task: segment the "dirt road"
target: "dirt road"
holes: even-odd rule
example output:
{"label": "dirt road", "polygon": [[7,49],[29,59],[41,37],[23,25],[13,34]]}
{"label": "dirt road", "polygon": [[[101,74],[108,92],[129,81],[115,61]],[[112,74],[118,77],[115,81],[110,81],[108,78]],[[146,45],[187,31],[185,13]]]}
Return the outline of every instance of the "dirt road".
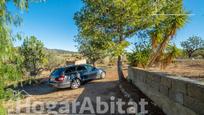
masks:
{"label": "dirt road", "polygon": [[[18,109],[10,107],[10,114],[20,113],[22,114],[29,115],[32,113],[37,114],[35,113],[42,114],[60,114],[58,113],[67,114],[74,114],[78,113],[89,114],[97,114],[99,110],[98,111],[97,105],[100,102],[104,102],[108,104],[108,109],[105,113],[101,113],[101,114],[105,114],[107,115],[112,113],[113,114],[127,114],[127,112],[132,112],[133,110],[129,111],[132,106],[133,105],[129,105],[130,100],[126,98],[124,98],[124,96],[119,89],[117,78],[117,72],[113,69],[114,70],[110,69],[107,71],[107,76],[105,79],[92,81],[88,82],[84,84],[79,88],[74,90],[68,89],[70,88],[64,89],[59,89],[53,88],[48,86],[46,80],[40,84],[29,86],[24,86],[23,88],[19,88],[19,90],[22,90],[30,94],[31,96],[26,97],[25,99],[21,100],[20,104],[16,105],[12,105],[21,109]],[[125,111],[125,113],[121,113],[118,108],[120,106],[116,104],[116,102],[121,99],[120,103],[125,102],[124,106],[120,107]],[[77,106],[75,111],[75,106],[72,105],[77,103],[74,102],[78,102],[81,103]],[[92,106],[93,110],[85,107]],[[105,110],[105,106],[102,106],[101,110]],[[65,104],[70,106],[69,107],[65,106]],[[127,75],[127,73],[125,70],[125,74]],[[100,99],[100,101],[98,100],[96,99]],[[102,105],[105,103],[101,103]],[[85,103],[85,105],[82,104]]]}

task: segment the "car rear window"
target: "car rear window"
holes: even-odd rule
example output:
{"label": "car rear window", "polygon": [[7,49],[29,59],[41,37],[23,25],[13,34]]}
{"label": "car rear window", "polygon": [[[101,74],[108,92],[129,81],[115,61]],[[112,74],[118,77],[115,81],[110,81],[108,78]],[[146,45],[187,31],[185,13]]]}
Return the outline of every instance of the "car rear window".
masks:
{"label": "car rear window", "polygon": [[53,76],[57,76],[61,75],[64,70],[64,68],[61,68],[54,70],[51,75]]}

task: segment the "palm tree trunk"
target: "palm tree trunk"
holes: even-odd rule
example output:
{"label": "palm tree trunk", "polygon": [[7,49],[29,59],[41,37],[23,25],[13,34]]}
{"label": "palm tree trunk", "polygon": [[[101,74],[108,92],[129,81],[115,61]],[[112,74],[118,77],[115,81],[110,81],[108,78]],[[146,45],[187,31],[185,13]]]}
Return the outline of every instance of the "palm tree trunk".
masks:
{"label": "palm tree trunk", "polygon": [[157,58],[163,51],[166,46],[171,38],[169,35],[168,37],[165,38],[167,39],[164,39],[160,46],[157,50],[153,55],[148,64],[147,67],[151,67]]}

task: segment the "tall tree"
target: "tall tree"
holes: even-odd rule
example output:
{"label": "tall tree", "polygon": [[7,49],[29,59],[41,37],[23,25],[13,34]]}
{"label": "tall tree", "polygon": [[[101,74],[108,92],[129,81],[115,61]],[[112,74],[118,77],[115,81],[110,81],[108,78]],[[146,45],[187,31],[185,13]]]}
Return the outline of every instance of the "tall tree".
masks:
{"label": "tall tree", "polygon": [[191,36],[193,37],[189,37],[186,41],[181,42],[181,45],[186,53],[187,53],[189,58],[191,58],[194,52],[200,49],[204,48],[204,41],[201,37],[197,36]]}
{"label": "tall tree", "polygon": [[[119,80],[123,80],[124,78],[123,72],[122,69],[122,54],[124,53],[124,49],[128,46],[126,39],[133,36],[134,34],[140,30],[142,30],[152,26],[153,24],[157,24],[160,20],[159,19],[164,16],[160,15],[152,15],[155,14],[155,7],[152,7],[153,5],[152,1],[146,0],[103,0],[99,1],[91,0],[84,0],[84,2],[85,6],[81,9],[81,11],[76,13],[74,18],[78,27],[79,27],[79,33],[85,36],[92,38],[95,34],[99,33],[100,34],[104,34],[115,44],[115,48],[114,48],[116,56],[118,56],[118,61],[117,63]],[[156,8],[160,9],[160,5]]]}
{"label": "tall tree", "polygon": [[24,60],[24,66],[27,71],[30,72],[31,77],[32,76],[36,76],[39,72],[41,68],[42,68],[46,61],[46,54],[44,50],[44,46],[42,42],[38,40],[37,39],[35,36],[31,36],[30,38],[26,38],[23,43],[20,49],[22,56],[23,54]]}

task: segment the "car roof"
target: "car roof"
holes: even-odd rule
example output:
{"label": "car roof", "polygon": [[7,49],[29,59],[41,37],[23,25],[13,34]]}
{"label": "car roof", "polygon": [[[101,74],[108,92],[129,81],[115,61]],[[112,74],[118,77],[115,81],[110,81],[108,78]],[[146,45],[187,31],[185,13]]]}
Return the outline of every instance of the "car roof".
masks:
{"label": "car roof", "polygon": [[69,65],[64,68],[67,68],[72,67],[85,66],[90,64],[80,64],[78,65]]}
{"label": "car roof", "polygon": [[64,69],[72,67],[85,66],[87,65],[90,66],[89,64],[80,64],[78,65],[70,65],[63,67],[55,68],[58,69]]}

